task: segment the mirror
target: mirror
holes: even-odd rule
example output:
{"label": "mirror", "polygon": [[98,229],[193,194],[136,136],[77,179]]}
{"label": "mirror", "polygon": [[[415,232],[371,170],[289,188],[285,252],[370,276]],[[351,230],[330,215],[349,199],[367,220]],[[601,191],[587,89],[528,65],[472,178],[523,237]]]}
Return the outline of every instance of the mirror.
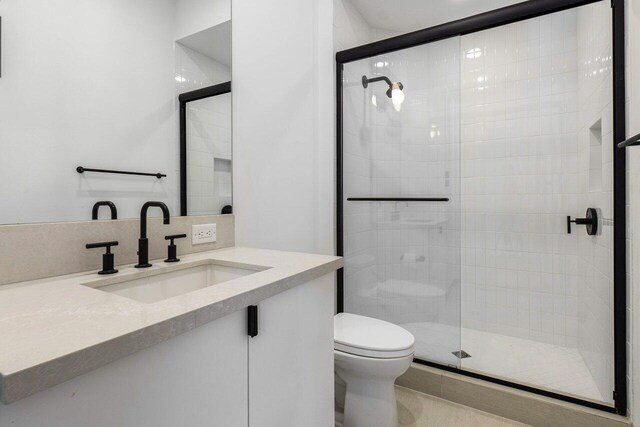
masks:
{"label": "mirror", "polygon": [[[151,199],[166,203],[172,215],[219,214],[225,206],[231,206],[231,9],[230,0],[98,0],[86,3],[69,0],[2,0],[0,4],[2,23],[2,54],[0,87],[0,224],[91,220],[95,203],[110,202],[115,205],[118,219],[139,218],[141,205]],[[185,102],[185,116],[182,124],[180,95],[209,90],[222,84],[227,86],[229,91]],[[111,204],[104,203],[96,210],[98,219],[111,219]],[[186,147],[185,161],[181,158],[183,141]]]}
{"label": "mirror", "polygon": [[232,186],[231,107],[231,83],[228,82],[180,95],[181,165],[181,215],[199,215],[228,214],[232,213]]}

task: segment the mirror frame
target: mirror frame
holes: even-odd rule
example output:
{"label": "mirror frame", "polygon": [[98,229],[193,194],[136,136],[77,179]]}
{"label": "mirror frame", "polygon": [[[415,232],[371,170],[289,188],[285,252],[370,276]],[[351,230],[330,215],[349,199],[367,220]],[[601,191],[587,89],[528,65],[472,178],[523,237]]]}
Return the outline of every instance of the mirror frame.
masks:
{"label": "mirror frame", "polygon": [[180,216],[187,216],[187,143],[186,120],[186,111],[187,103],[231,92],[231,81],[226,82],[210,86],[181,94],[178,97],[180,105],[180,196]]}

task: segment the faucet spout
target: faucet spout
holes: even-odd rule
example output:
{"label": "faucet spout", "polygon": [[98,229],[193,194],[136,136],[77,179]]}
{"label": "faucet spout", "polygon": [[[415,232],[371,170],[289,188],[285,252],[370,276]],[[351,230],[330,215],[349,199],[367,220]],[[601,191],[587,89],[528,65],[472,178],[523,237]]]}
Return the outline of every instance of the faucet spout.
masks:
{"label": "faucet spout", "polygon": [[148,209],[151,207],[157,207],[161,209],[163,214],[163,224],[170,224],[170,215],[169,210],[165,203],[157,201],[149,201],[144,204],[141,210],[141,220],[140,218],[141,231],[140,238],[147,238],[147,219]]}
{"label": "faucet spout", "polygon": [[110,208],[111,214],[111,219],[113,220],[117,219],[117,210],[116,206],[113,202],[109,201],[99,201],[94,204],[92,211],[92,220],[97,220],[98,218],[98,212],[100,207],[102,206],[106,206]]}
{"label": "faucet spout", "polygon": [[170,215],[169,210],[165,203],[157,201],[149,201],[142,205],[140,223],[140,233],[138,255],[138,264],[135,265],[136,268],[144,268],[151,267],[152,264],[149,263],[149,254],[147,232],[147,223],[148,209],[151,207],[157,207],[161,209],[163,214],[163,224],[170,224]]}

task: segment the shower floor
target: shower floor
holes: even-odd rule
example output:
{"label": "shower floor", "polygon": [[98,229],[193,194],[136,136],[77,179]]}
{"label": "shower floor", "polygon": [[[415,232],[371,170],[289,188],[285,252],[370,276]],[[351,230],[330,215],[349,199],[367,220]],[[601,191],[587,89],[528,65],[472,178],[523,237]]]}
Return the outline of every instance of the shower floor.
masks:
{"label": "shower floor", "polygon": [[[435,361],[442,364],[460,366],[464,369],[507,380],[602,402],[610,400],[602,397],[585,362],[577,349],[487,332],[463,328],[461,332],[459,328],[435,323],[426,322],[403,324],[416,338],[416,357],[425,360]],[[472,356],[461,360],[451,353],[462,349]]]}

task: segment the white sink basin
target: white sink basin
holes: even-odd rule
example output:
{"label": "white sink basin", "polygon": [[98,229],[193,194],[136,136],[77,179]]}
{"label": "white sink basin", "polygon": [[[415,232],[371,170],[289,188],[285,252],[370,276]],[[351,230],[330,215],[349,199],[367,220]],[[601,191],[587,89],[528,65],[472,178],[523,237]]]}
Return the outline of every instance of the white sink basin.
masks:
{"label": "white sink basin", "polygon": [[212,260],[175,267],[170,272],[151,271],[146,274],[142,273],[143,277],[136,276],[128,279],[124,276],[119,282],[117,276],[100,281],[84,284],[105,292],[111,293],[145,303],[152,303],[212,286],[268,269],[268,267],[254,266],[233,267],[216,264]]}

